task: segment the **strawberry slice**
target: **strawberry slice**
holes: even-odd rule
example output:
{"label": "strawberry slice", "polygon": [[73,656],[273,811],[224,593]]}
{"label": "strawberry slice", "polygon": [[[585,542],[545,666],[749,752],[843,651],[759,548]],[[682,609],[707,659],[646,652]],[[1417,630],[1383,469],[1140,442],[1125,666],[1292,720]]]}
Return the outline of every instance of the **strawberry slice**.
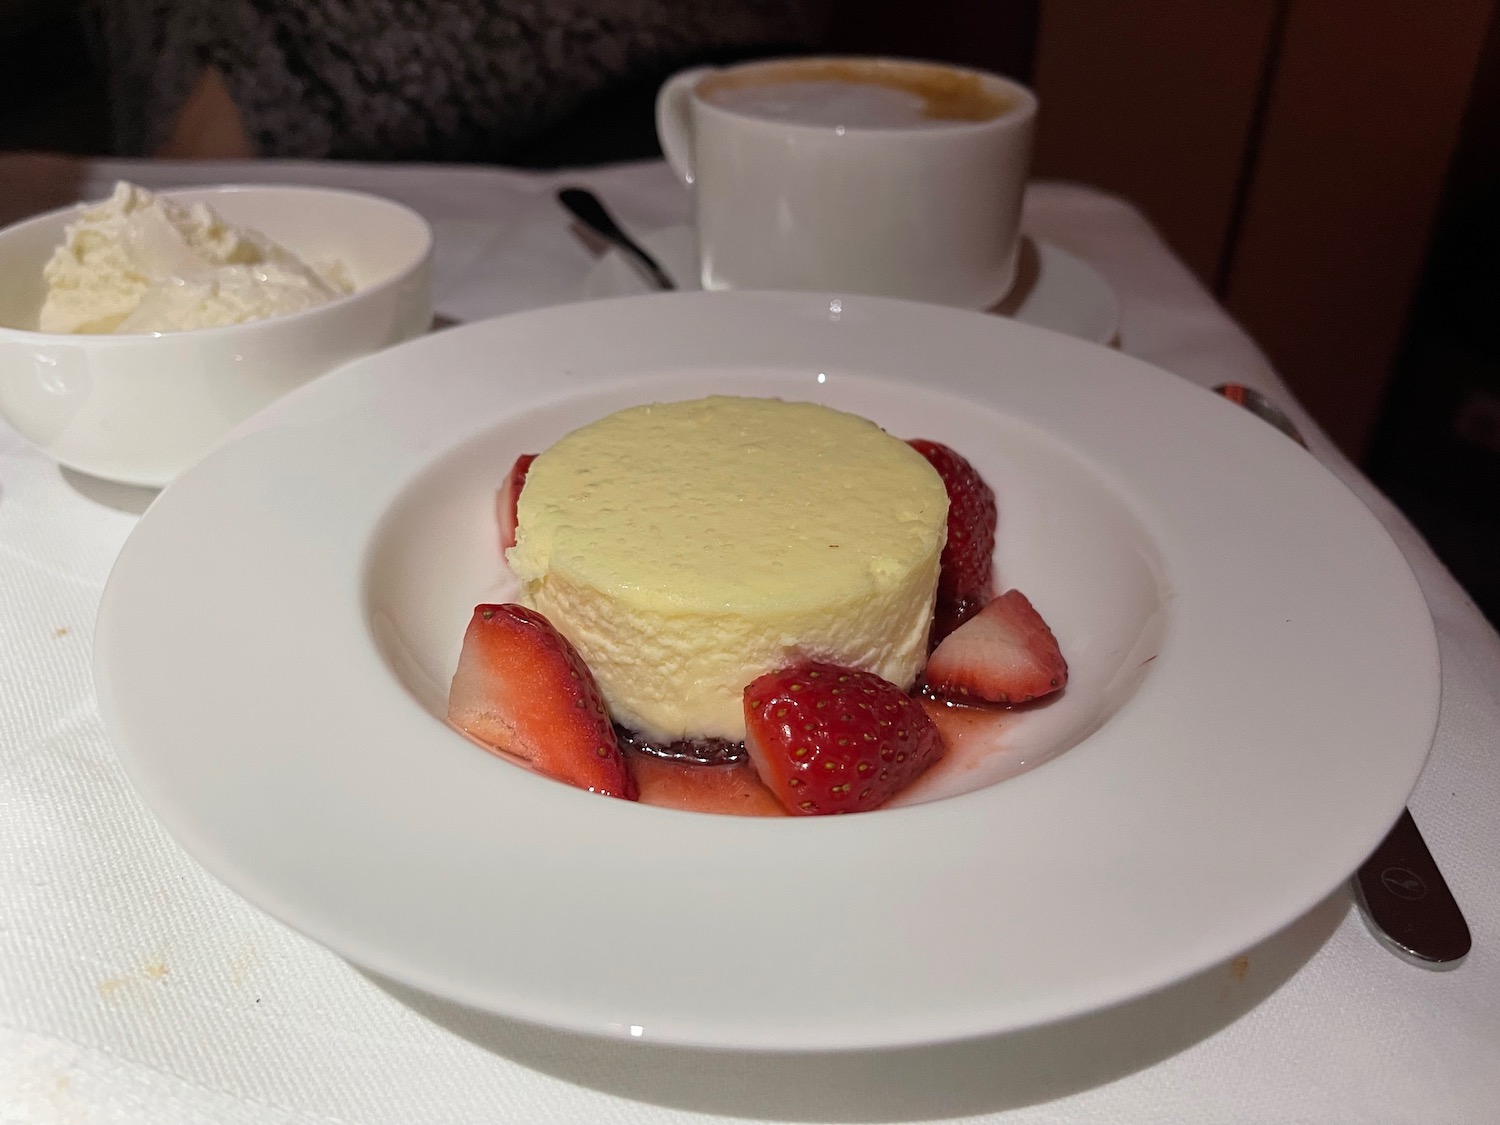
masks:
{"label": "strawberry slice", "polygon": [[949,498],[948,535],[941,561],[940,591],[955,598],[975,595],[990,583],[997,521],[997,511],[994,493],[970,463],[958,453],[943,444],[923,439],[913,439],[908,443],[926,458],[942,478]]}
{"label": "strawberry slice", "polygon": [[517,505],[529,468],[537,455],[523,454],[516,460],[496,497],[496,516],[500,531],[501,553],[516,545]]}
{"label": "strawberry slice", "polygon": [[926,458],[942,478],[948,495],[947,541],[941,557],[937,602],[930,644],[935,644],[990,600],[997,511],[994,493],[966,459],[946,445],[924,439],[913,439],[908,443]]}
{"label": "strawberry slice", "polygon": [[624,762],[605,703],[594,678],[572,645],[540,614],[517,604],[477,605],[467,630],[449,696],[448,721],[486,746],[529,762],[538,772],[590,791],[635,801],[637,788]]}
{"label": "strawberry slice", "polygon": [[1013,589],[990,601],[977,615],[968,620],[942,641],[932,653],[922,676],[927,692],[957,702],[1024,703],[1059,690],[1067,683],[1068,669],[1052,631],[1024,594]]}
{"label": "strawberry slice", "polygon": [[811,662],[761,676],[745,689],[746,748],[759,777],[788,811],[797,815],[860,812],[878,807],[909,784],[944,753],[937,728],[918,702],[893,684],[870,672]]}
{"label": "strawberry slice", "polygon": [[987,589],[974,594],[957,597],[949,596],[939,592],[936,598],[928,639],[928,653],[934,651],[938,644],[965,622],[980,612],[992,598],[991,592]]}

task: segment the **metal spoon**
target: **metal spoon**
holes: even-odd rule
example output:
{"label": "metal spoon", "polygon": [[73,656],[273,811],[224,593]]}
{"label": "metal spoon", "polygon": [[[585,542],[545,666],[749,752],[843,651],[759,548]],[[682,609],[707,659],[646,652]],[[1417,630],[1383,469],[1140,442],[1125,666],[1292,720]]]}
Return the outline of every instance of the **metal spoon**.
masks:
{"label": "metal spoon", "polygon": [[652,285],[663,290],[673,290],[677,285],[653,257],[627,234],[612,217],[598,197],[588,190],[575,187],[566,187],[557,192],[558,201],[583,225],[618,248],[640,271]]}
{"label": "metal spoon", "polygon": [[[1438,970],[1455,968],[1471,949],[1471,935],[1464,917],[1408,810],[1404,810],[1387,836],[1357,871],[1352,881],[1353,896],[1372,935],[1397,956],[1420,967]],[[1262,393],[1239,384],[1224,384],[1214,388],[1215,392],[1253,412],[1306,448],[1305,440],[1289,417]]]}

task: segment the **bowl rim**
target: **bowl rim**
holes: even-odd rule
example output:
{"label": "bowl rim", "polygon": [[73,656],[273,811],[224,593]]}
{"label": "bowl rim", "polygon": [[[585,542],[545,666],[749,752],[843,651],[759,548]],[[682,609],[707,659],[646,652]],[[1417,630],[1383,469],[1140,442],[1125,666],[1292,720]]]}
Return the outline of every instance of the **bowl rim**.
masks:
{"label": "bowl rim", "polygon": [[904,144],[917,137],[927,138],[926,143],[963,134],[976,135],[987,131],[1012,132],[1037,118],[1040,103],[1034,87],[995,70],[962,63],[953,63],[927,58],[874,53],[843,55],[821,53],[804,56],[778,55],[686,69],[680,73],[696,75],[689,87],[695,110],[733,118],[737,126],[807,136],[834,132],[833,127],[804,121],[767,118],[710,100],[701,91],[702,86],[716,77],[779,67],[797,68],[829,63],[845,63],[877,69],[918,69],[941,70],[977,77],[985,87],[1015,98],[1015,103],[993,116],[976,120],[958,119],[928,119],[919,127],[841,126],[838,136],[876,137],[900,132]]}
{"label": "bowl rim", "polygon": [[[359,198],[383,205],[415,221],[423,240],[419,251],[411,260],[382,281],[309,307],[287,313],[227,324],[166,331],[117,333],[46,332],[0,324],[0,339],[17,338],[29,343],[74,344],[87,341],[93,346],[147,346],[162,338],[180,339],[209,333],[234,334],[244,331],[263,330],[270,324],[284,324],[332,312],[362,298],[378,294],[405,282],[413,273],[431,261],[435,246],[435,233],[431,222],[416,209],[390,197],[369,191],[290,183],[229,183],[189,186],[158,191],[143,188],[159,198],[173,199],[251,193],[334,196]],[[106,197],[85,199],[22,219],[0,229],[0,243],[24,229],[57,221],[105,201]]]}

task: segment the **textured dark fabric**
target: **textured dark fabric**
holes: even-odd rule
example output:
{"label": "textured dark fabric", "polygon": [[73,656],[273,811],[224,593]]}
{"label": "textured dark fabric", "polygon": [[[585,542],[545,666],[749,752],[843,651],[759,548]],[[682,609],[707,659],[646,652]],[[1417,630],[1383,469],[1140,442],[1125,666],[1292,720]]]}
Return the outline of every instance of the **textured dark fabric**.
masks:
{"label": "textured dark fabric", "polygon": [[648,155],[655,149],[650,127],[650,101],[661,80],[681,66],[804,49],[818,37],[822,0],[91,0],[110,85],[115,146],[122,155],[148,155],[162,143],[178,110],[205,65],[222,71],[258,154],[267,157],[573,163]]}

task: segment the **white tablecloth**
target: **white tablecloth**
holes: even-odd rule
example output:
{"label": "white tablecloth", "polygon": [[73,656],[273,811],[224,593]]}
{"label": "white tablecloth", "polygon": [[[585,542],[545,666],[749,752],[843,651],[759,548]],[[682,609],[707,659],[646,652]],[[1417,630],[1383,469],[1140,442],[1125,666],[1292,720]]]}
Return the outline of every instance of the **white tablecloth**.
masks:
{"label": "white tablecloth", "polygon": [[[1458,971],[1433,974],[1404,964],[1375,944],[1342,892],[1244,956],[1148,999],[1048,1029],[941,1048],[813,1057],[718,1054],[585,1039],[478,1015],[369,977],[239,901],[184,856],[133,796],[108,745],[92,695],[89,640],[103,581],[150,494],[61,471],[0,424],[0,1122],[415,1125],[493,1122],[699,1122],[726,1117],[791,1121],[1181,1122],[1470,1123],[1500,1119],[1500,638],[1408,525],[1317,433],[1262,357],[1129,205],[1084,188],[1039,183],[1027,198],[1028,229],[1094,264],[1120,295],[1122,348],[1205,386],[1232,379],[1260,387],[1291,408],[1319,456],[1374,508],[1415,567],[1439,628],[1445,685],[1437,744],[1410,804],[1472,926],[1475,950]],[[462,321],[576,298],[593,261],[550,198],[561,178],[484,169],[276,164],[202,165],[107,162],[87,166],[83,192],[99,196],[119,176],[153,186],[254,179],[352,185],[398,198],[426,214],[438,229],[435,306]],[[688,200],[662,166],[648,163],[567,177],[599,188],[630,227],[644,232],[684,220]]]}

